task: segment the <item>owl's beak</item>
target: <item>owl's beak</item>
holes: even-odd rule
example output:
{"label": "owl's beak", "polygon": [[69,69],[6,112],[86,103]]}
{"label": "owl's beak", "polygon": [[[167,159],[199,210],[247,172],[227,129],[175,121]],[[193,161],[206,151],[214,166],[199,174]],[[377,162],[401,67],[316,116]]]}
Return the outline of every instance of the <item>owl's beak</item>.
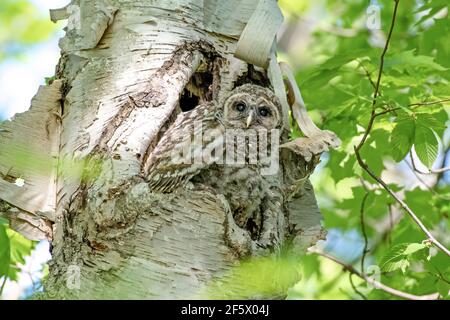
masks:
{"label": "owl's beak", "polygon": [[248,128],[251,124],[253,120],[254,114],[253,110],[252,112],[251,110],[246,121],[246,127]]}

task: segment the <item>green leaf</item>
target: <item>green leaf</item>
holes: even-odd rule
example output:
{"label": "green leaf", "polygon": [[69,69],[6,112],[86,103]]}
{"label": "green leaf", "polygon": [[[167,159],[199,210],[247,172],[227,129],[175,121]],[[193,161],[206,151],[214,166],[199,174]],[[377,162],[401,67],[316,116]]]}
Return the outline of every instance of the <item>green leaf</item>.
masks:
{"label": "green leaf", "polygon": [[420,69],[421,73],[425,69],[427,70],[444,71],[448,69],[435,62],[433,57],[429,56],[419,55],[415,55],[415,49],[412,50],[399,52],[389,55],[385,60],[385,70],[394,70],[402,73],[406,71],[410,71]]}
{"label": "green leaf", "polygon": [[431,168],[437,157],[438,153],[438,141],[435,136],[433,130],[425,126],[421,125],[416,127],[414,147],[418,157],[423,164],[429,168]]}
{"label": "green leaf", "polygon": [[401,257],[403,258],[398,258],[387,261],[382,265],[382,270],[386,272],[392,272],[397,270],[401,270],[404,274],[405,273],[407,268],[409,267],[410,263],[407,258]]}
{"label": "green leaf", "polygon": [[423,190],[419,188],[414,188],[416,189],[405,191],[405,201],[408,205],[416,214],[420,219],[432,224],[437,223],[441,220],[443,215],[439,212],[438,208],[442,208],[442,205],[435,206],[435,202],[433,198],[433,194],[428,190]]}
{"label": "green leaf", "polygon": [[428,247],[424,244],[420,243],[410,243],[406,248],[403,253],[405,255],[409,255],[426,248]]}
{"label": "green leaf", "polygon": [[289,254],[273,255],[262,257],[256,257],[243,261],[238,265],[229,270],[226,276],[209,282],[201,298],[239,299],[247,299],[258,295],[265,296],[275,296],[286,293],[288,289],[298,282],[301,278],[301,271],[298,255],[293,255]]}
{"label": "green leaf", "polygon": [[449,295],[450,288],[450,284],[444,281],[438,281],[437,285],[437,289],[439,293],[442,297],[443,298],[447,298]]}
{"label": "green leaf", "polygon": [[5,226],[0,224],[0,277],[5,276],[7,276],[9,272],[10,260],[10,241],[8,235],[7,235]]}
{"label": "green leaf", "polygon": [[394,271],[402,267],[402,263],[404,259],[403,253],[406,248],[408,244],[401,244],[396,246],[395,246],[382,258],[381,263],[381,270],[389,272]]}
{"label": "green leaf", "polygon": [[442,136],[446,128],[445,124],[448,119],[448,117],[447,112],[441,110],[441,112],[433,113],[417,113],[416,116],[416,124],[419,126],[423,126],[431,129],[438,134]]}
{"label": "green leaf", "polygon": [[422,12],[426,13],[415,23],[415,27],[416,26],[429,19],[438,13],[439,11],[448,6],[448,0],[434,0],[425,4],[418,9],[417,12]]}
{"label": "green leaf", "polygon": [[11,251],[11,263],[14,264],[20,263],[22,264],[26,263],[24,257],[30,255],[33,248],[34,248],[35,242],[27,239],[20,234],[10,229],[7,232],[9,237],[11,246],[10,253]]}
{"label": "green leaf", "polygon": [[411,149],[413,145],[414,141],[416,127],[414,119],[411,117],[406,115],[397,119],[397,124],[392,132],[391,139],[392,155],[395,161],[399,162],[403,160]]}
{"label": "green leaf", "polygon": [[381,264],[381,269],[386,272],[390,272],[395,271],[400,269],[404,273],[405,273],[410,264],[410,256],[415,253],[427,247],[426,245],[419,243],[405,243],[394,246],[383,258]]}
{"label": "green leaf", "polygon": [[355,157],[350,156],[348,153],[334,150],[330,151],[330,159],[328,165],[331,171],[330,175],[336,183],[345,178],[354,176],[354,171],[353,167],[354,167],[356,161]]}
{"label": "green leaf", "polygon": [[363,49],[357,49],[349,52],[342,53],[337,55],[335,55],[330,58],[318,67],[318,69],[325,70],[331,70],[337,68],[339,68],[352,61],[358,58],[363,58],[367,56],[367,50]]}

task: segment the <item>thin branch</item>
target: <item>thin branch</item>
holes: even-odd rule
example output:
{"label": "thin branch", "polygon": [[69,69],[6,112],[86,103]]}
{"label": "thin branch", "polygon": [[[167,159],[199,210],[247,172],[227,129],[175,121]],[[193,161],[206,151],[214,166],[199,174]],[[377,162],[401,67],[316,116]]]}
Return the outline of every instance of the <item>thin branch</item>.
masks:
{"label": "thin branch", "polygon": [[[437,169],[432,169],[428,171],[430,172],[424,172],[420,170],[416,167],[414,159],[411,150],[410,152],[410,156],[412,167],[414,171],[420,174],[428,175],[429,174],[438,174],[443,173],[447,171],[450,171],[450,166],[446,167],[439,168]],[[447,151],[444,154],[444,160],[445,162],[445,158]]]}
{"label": "thin branch", "polygon": [[446,102],[450,102],[450,99],[444,99],[442,100],[426,102],[420,102],[409,104],[408,106],[412,107],[417,106],[427,106],[436,104],[440,104]]}
{"label": "thin branch", "polygon": [[436,195],[438,195],[438,193],[429,185],[424,181],[420,175],[422,173],[416,169],[413,158],[412,152],[410,150],[409,154],[411,163],[410,163],[407,161],[405,161],[405,162],[418,181],[428,190]]}
{"label": "thin branch", "polygon": [[384,64],[384,58],[389,46],[396,19],[397,11],[400,0],[394,0],[395,4],[392,20],[387,40],[380,58],[380,64],[377,82],[373,98],[371,114],[368,125],[361,140],[358,145],[354,147],[356,157],[359,164],[364,171],[365,171],[387,191],[411,217],[419,227],[428,237],[428,241],[450,257],[450,251],[436,239],[417,216],[401,198],[379,177],[375,174],[373,172],[363,160],[360,154],[360,150],[364,145],[368,136],[372,129],[377,116],[376,109],[376,105]]}
{"label": "thin branch", "polygon": [[368,239],[365,226],[364,216],[365,204],[369,194],[366,190],[366,192],[361,203],[360,214],[360,220],[361,228],[364,239],[364,245],[362,253],[361,264],[361,271],[364,275],[365,274],[364,267],[366,255],[369,252],[368,247]]}
{"label": "thin branch", "polygon": [[4,279],[2,284],[0,288],[0,298],[3,294],[3,292],[6,284],[7,278],[7,276],[4,276]]}
{"label": "thin branch", "polygon": [[371,223],[376,225],[376,229],[377,231],[373,239],[371,239],[371,247],[370,251],[373,255],[379,248],[380,244],[386,241],[390,246],[391,242],[391,233],[394,228],[402,218],[404,215],[403,211],[399,210],[394,212],[394,208],[393,204],[387,204],[387,208],[388,212],[385,217],[380,220],[375,220]]}
{"label": "thin branch", "polygon": [[359,153],[360,148],[361,149],[365,142],[367,138],[373,127],[376,116],[375,109],[373,108],[371,112],[371,116],[370,117],[369,122],[362,138],[360,142],[356,147],[356,149]]}
{"label": "thin branch", "polygon": [[390,230],[391,232],[394,226],[393,215],[393,209],[392,211],[393,206],[392,204],[388,204],[389,223],[389,228],[387,234],[387,239],[390,246],[391,244]]}
{"label": "thin branch", "polygon": [[354,274],[350,272],[349,273],[349,281],[352,287],[352,288],[356,294],[357,294],[364,300],[368,300],[366,296],[361,292],[357,289],[353,281],[352,277]]}
{"label": "thin branch", "polygon": [[395,5],[391,24],[385,45],[380,58],[380,65],[376,84],[373,97],[371,114],[368,125],[362,138],[359,144],[357,145],[356,150],[359,151],[364,144],[373,126],[376,116],[376,107],[377,99],[379,94],[381,79],[383,71],[384,65],[384,58],[389,46],[395,24],[399,2],[399,0],[395,0]]}
{"label": "thin branch", "polygon": [[431,233],[422,222],[416,215],[402,199],[400,199],[398,195],[394,192],[392,190],[381,178],[374,174],[367,164],[363,161],[359,152],[355,149],[355,153],[358,162],[361,167],[375,180],[399,203],[403,210],[405,210],[409,215],[415,222],[419,227],[428,237],[428,241],[434,245],[450,257],[450,251],[434,237]]}
{"label": "thin branch", "polygon": [[421,296],[411,294],[395,289],[383,284],[364,274],[355,269],[354,267],[343,262],[339,260],[331,255],[320,250],[315,248],[309,248],[308,251],[319,255],[332,261],[340,265],[347,271],[358,276],[360,278],[364,280],[376,288],[384,291],[390,294],[404,299],[415,300],[435,300],[439,299],[440,295],[438,292],[426,295],[419,295]]}
{"label": "thin branch", "polygon": [[374,81],[372,80],[371,75],[367,68],[363,65],[362,61],[359,61],[359,65],[363,70],[365,74],[368,79],[368,80],[374,89],[376,89],[376,85]]}
{"label": "thin branch", "polygon": [[375,89],[372,106],[372,109],[375,109],[375,107],[377,100],[379,92],[382,74],[384,66],[384,59],[388,49],[393,32],[393,31],[395,24],[399,2],[399,0],[394,0],[395,2],[394,10],[392,18],[391,24],[386,42],[382,53],[380,57],[380,63],[378,76]]}
{"label": "thin branch", "polygon": [[[443,153],[443,160],[441,166],[442,168],[446,163],[448,158],[449,160],[450,158],[450,144],[449,147],[448,145]],[[444,172],[440,172],[437,174],[437,178],[436,185],[439,184],[439,183],[443,178],[446,171],[442,171]]]}
{"label": "thin branch", "polygon": [[[428,106],[437,104],[441,104],[445,102],[450,102],[450,99],[444,99],[442,100],[433,101],[427,102],[420,102],[409,104],[408,107],[413,107]],[[401,109],[402,108],[398,107],[396,108],[392,108],[379,112],[375,114],[375,117],[378,117],[385,114],[397,111]]]}
{"label": "thin branch", "polygon": [[450,284],[450,281],[445,278],[442,274],[441,271],[437,270],[436,269],[437,273],[438,274],[435,274],[436,277],[442,281],[448,284]]}
{"label": "thin branch", "polygon": [[450,200],[450,198],[442,195],[438,192],[435,189],[439,181],[439,178],[436,178],[436,183],[432,186],[428,185],[422,178],[419,174],[424,174],[415,168],[413,157],[411,151],[410,153],[411,164],[407,161],[405,161],[405,162],[418,181],[428,190],[432,193],[437,197],[444,200]]}

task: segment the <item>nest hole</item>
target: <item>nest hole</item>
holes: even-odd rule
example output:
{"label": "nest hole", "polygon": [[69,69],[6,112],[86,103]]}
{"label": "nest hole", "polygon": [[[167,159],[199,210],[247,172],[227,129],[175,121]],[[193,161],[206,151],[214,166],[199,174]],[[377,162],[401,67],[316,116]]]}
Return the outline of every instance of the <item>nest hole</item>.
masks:
{"label": "nest hole", "polygon": [[212,73],[208,72],[196,72],[192,77],[184,89],[181,95],[180,100],[180,108],[183,112],[187,112],[193,110],[197,106],[212,100],[212,89],[213,77]]}
{"label": "nest hole", "polygon": [[184,89],[180,99],[180,107],[182,111],[182,112],[186,112],[192,110],[197,106],[199,105],[200,98],[196,95],[186,89]]}

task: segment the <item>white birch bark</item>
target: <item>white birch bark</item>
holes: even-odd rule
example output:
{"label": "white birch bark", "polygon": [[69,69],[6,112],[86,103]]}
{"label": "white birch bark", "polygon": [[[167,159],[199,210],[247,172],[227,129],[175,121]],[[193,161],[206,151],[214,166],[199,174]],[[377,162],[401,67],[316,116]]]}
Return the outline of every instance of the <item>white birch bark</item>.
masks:
{"label": "white birch bark", "polygon": [[[239,37],[259,1],[245,0],[222,1],[192,0],[101,0],[97,1],[75,0],[68,7],[52,12],[52,19],[68,18],[67,34],[59,41],[62,52],[54,83],[38,92],[30,111],[16,118],[4,132],[0,132],[0,170],[4,176],[15,160],[2,158],[18,140],[39,148],[33,152],[49,155],[47,174],[35,174],[42,167],[22,166],[0,181],[0,198],[11,205],[5,214],[13,221],[28,223],[29,235],[51,237],[53,250],[49,277],[45,285],[47,297],[96,298],[190,298],[202,296],[211,280],[227,276],[229,270],[237,265],[244,254],[251,254],[252,244],[244,230],[237,227],[224,197],[203,191],[187,191],[166,195],[152,195],[140,175],[146,159],[168,125],[172,122],[182,94],[186,87],[202,99],[209,93],[222,96],[239,83],[251,81],[268,84],[265,69],[249,67],[245,62],[234,57]],[[301,250],[324,236],[312,187],[309,183],[296,188],[291,187],[306,179],[310,169],[300,159],[293,157],[290,164],[284,166],[280,178],[288,194],[283,201],[284,219],[276,227]],[[16,179],[24,176],[25,187],[17,192]],[[19,138],[8,136],[7,132],[16,130]],[[35,140],[24,142],[27,136],[35,136]],[[18,130],[21,126],[27,129],[22,134]],[[47,230],[51,221],[53,230]],[[35,227],[44,223],[41,229]]]}

